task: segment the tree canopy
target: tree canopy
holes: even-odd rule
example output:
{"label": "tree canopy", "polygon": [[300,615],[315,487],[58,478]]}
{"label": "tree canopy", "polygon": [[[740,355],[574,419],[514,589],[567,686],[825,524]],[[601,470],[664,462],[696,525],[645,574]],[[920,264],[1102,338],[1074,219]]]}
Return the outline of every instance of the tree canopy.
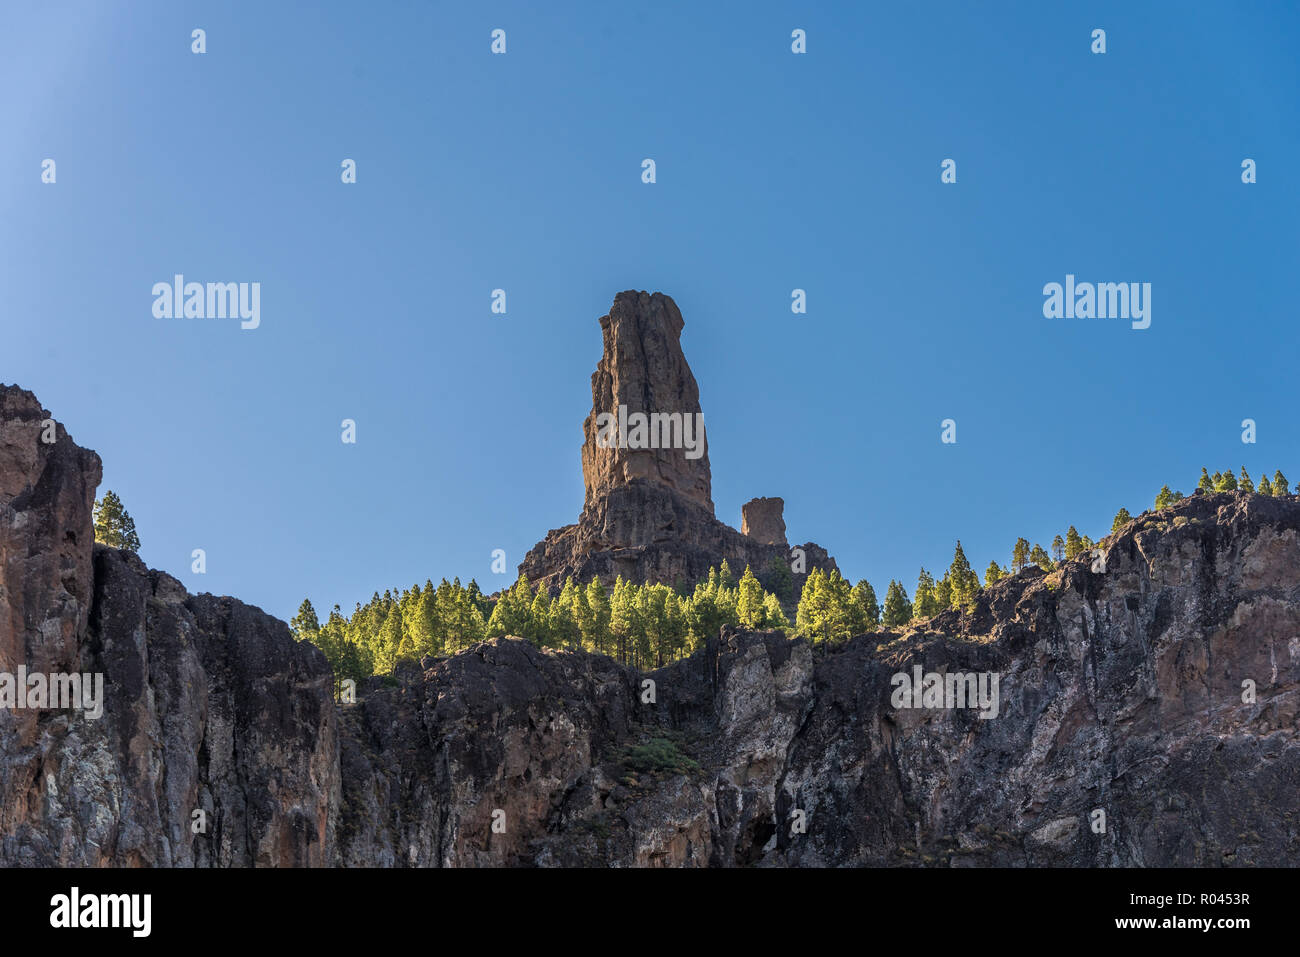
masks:
{"label": "tree canopy", "polygon": [[94,504],[93,517],[95,541],[116,548],[138,552],[141,546],[134,522],[115,492],[110,490]]}

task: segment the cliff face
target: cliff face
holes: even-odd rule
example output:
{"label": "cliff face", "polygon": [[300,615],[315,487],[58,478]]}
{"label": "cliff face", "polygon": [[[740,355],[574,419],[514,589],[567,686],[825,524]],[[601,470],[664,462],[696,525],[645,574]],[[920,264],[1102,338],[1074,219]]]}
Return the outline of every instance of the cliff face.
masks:
{"label": "cliff face", "polygon": [[[834,561],[821,546],[806,542],[792,561],[778,499],[753,500],[768,503],[759,535],[744,534],[716,519],[711,494],[711,474],[698,387],[679,343],[684,321],[674,301],[664,294],[627,291],[618,294],[608,315],[600,318],[604,348],[592,380],[592,408],[583,425],[582,461],[585,491],[584,507],[577,523],[552,531],[528,553],[518,569],[531,580],[559,588],[567,576],[583,581],[597,576],[608,584],[620,575],[630,581],[693,584],[726,559],[738,576],[748,564],[766,584],[767,566],[775,560],[792,566],[794,580],[799,587],[811,568],[834,569]],[[639,434],[634,416],[646,416],[645,427]]]}
{"label": "cliff face", "polygon": [[[93,545],[90,514],[100,467],[23,390],[0,387],[0,679],[24,669],[103,675],[103,716],[68,707],[0,708],[0,865],[287,866],[715,865],[1300,865],[1300,500],[1235,493],[1199,495],[1131,522],[1096,555],[1074,560],[1048,576],[1034,568],[985,590],[969,614],[949,612],[906,634],[872,633],[831,649],[771,633],[725,632],[692,658],[644,675],[599,656],[540,650],[518,639],[490,640],[448,660],[401,664],[392,679],[371,679],[355,704],[334,705],[327,662],[314,647],[294,643],[285,624],[233,599],[194,595],[128,553]],[[977,710],[897,697],[896,679],[914,672],[999,679],[987,719]]]}
{"label": "cliff face", "polygon": [[[701,654],[644,677],[597,656],[543,652],[510,638],[487,643],[423,672],[405,671],[397,688],[372,687],[347,720],[348,833],[341,840],[345,860],[432,865],[944,865],[1207,866],[1300,864],[1300,745],[1297,741],[1300,669],[1300,502],[1231,493],[1194,497],[1169,510],[1146,515],[1109,540],[1104,559],[1077,559],[1047,577],[1035,568],[991,587],[970,614],[945,613],[922,632],[862,636],[831,652],[773,634],[728,632]],[[896,708],[894,675],[925,672],[999,675],[996,718],[959,708]],[[643,678],[655,681],[654,704],[644,700]],[[492,832],[494,810],[506,830]]]}
{"label": "cliff face", "polygon": [[0,708],[0,865],[148,866],[325,864],[331,860],[338,805],[337,723],[329,667],[319,650],[293,641],[284,623],[232,599],[189,595],[175,578],[146,568],[136,556],[93,543],[92,508],[101,468],[98,456],[76,446],[29,392],[0,386],[0,671],[102,675],[102,715],[95,719],[90,708]]}
{"label": "cliff face", "polygon": [[660,413],[698,421],[701,414],[698,386],[679,344],[684,321],[673,299],[661,293],[629,292],[618,293],[609,314],[599,320],[603,335],[603,352],[592,378],[593,407],[583,426],[582,459],[586,509],[612,489],[640,478],[664,487],[713,514],[710,471],[706,434],[690,432],[692,450],[685,447],[688,433],[683,429],[679,448],[656,442],[657,449],[599,442],[598,416],[603,413],[613,416]]}

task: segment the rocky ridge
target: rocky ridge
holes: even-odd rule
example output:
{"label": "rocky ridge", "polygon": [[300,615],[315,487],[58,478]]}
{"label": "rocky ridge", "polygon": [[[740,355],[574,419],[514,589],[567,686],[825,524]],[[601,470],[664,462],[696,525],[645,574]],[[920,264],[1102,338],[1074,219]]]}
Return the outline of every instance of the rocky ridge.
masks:
{"label": "rocky ridge", "polygon": [[[1090,554],[1046,576],[1034,567],[985,590],[970,613],[947,612],[906,633],[876,632],[830,647],[775,634],[727,630],[693,657],[644,675],[601,656],[538,649],[518,639],[491,640],[446,660],[401,663],[393,675],[368,681],[355,704],[334,704],[329,669],[318,650],[293,641],[284,623],[232,599],[189,595],[173,577],[145,568],[136,556],[93,544],[90,515],[101,467],[24,390],[0,389],[0,667],[103,673],[106,711],[98,721],[74,709],[0,710],[0,865],[176,866],[549,866],[553,865],[678,866],[1288,865],[1300,864],[1300,500],[1239,493],[1202,494],[1137,518]],[[999,675],[998,716],[986,720],[968,708],[895,708],[894,679],[918,666],[926,673]]]}
{"label": "rocky ridge", "polygon": [[[350,810],[364,825],[344,859],[366,860],[381,846],[411,863],[448,865],[1139,866],[1295,865],[1300,862],[1300,637],[1300,502],[1226,492],[1199,496],[1135,521],[1105,542],[1104,563],[1089,555],[1047,576],[1033,567],[986,590],[970,613],[946,612],[916,631],[863,635],[831,650],[771,633],[725,632],[702,653],[643,677],[595,655],[547,652],[510,638],[487,643],[428,669],[403,671],[396,689],[372,687],[350,720],[366,732],[343,736],[364,787],[350,797]],[[893,678],[919,665],[927,672],[1000,675],[998,715],[984,720],[974,709],[895,709]],[[419,782],[420,789],[393,809],[396,782]],[[492,834],[491,810],[503,810],[508,831]],[[644,702],[644,679],[655,681],[655,702]],[[358,737],[379,760],[361,758]]]}

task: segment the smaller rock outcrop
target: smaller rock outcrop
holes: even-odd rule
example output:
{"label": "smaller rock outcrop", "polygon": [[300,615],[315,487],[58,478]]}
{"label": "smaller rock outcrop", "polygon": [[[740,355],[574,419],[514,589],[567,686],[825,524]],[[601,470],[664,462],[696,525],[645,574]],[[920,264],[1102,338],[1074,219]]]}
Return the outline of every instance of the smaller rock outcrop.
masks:
{"label": "smaller rock outcrop", "polygon": [[742,507],[742,520],[741,531],[743,535],[754,539],[763,544],[776,545],[787,545],[786,528],[783,516],[784,500],[779,497],[761,497],[753,499]]}

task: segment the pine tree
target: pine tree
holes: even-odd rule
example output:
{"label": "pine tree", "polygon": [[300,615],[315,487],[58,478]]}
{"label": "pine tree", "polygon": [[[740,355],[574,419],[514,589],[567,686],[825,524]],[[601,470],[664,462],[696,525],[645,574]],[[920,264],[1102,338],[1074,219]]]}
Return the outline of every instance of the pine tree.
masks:
{"label": "pine tree", "polygon": [[1017,539],[1013,548],[1013,555],[1011,565],[1012,574],[1018,574],[1029,564],[1030,544],[1027,539],[1021,537]]}
{"label": "pine tree", "polygon": [[653,661],[656,667],[661,667],[673,654],[668,602],[672,592],[666,585],[648,583],[637,589],[637,607],[641,625],[635,643],[637,667],[647,665]]}
{"label": "pine tree", "polygon": [[854,618],[852,588],[835,568],[823,579],[827,596],[827,616],[823,626],[824,634],[829,638],[834,639],[850,637]]}
{"label": "pine tree", "polygon": [[1216,478],[1215,491],[1221,492],[1228,491],[1235,491],[1237,487],[1236,479],[1231,470],[1221,473],[1216,473]]}
{"label": "pine tree", "polygon": [[[1052,553],[1057,563],[1061,562],[1065,556],[1065,542],[1061,535],[1057,534],[1051,543]],[[1050,559],[1045,563],[1039,562],[1040,567],[1046,571],[1051,569],[1052,564]],[[1046,558],[1046,552],[1042,553]]]}
{"label": "pine tree", "polygon": [[1160,510],[1169,506],[1178,500],[1170,489],[1168,485],[1164,485],[1156,497],[1154,506],[1156,510]]}
{"label": "pine tree", "polygon": [[610,622],[611,612],[608,594],[603,584],[598,578],[593,578],[586,588],[586,601],[591,614],[588,630],[583,632],[584,644],[597,653],[608,654],[610,650]]}
{"label": "pine tree", "polygon": [[808,574],[804,582],[796,610],[796,627],[800,633],[815,638],[817,634],[817,629],[824,614],[825,597],[822,592],[821,584],[824,573],[820,568],[814,567]]}
{"label": "pine tree", "polygon": [[762,629],[765,625],[766,609],[763,589],[748,564],[740,581],[737,608],[737,616],[742,626],[752,629]]}
{"label": "pine tree", "polygon": [[1273,493],[1275,497],[1282,497],[1289,494],[1289,486],[1288,481],[1280,470],[1276,470],[1273,477]]}
{"label": "pine tree", "polygon": [[793,599],[794,578],[789,564],[778,556],[773,556],[768,562],[765,571],[766,590],[775,595],[780,602],[787,603]]}
{"label": "pine tree", "polygon": [[[487,637],[500,637],[508,635],[518,637],[529,637],[531,608],[533,596],[533,590],[526,575],[520,575],[514,585],[500,596],[487,625]],[[442,597],[442,586],[439,590],[439,607],[445,607],[445,601]]]}
{"label": "pine tree", "polygon": [[874,631],[879,624],[881,611],[874,589],[866,579],[860,579],[852,590],[849,634],[854,635]]}
{"label": "pine tree", "polygon": [[[1054,566],[1052,560],[1040,544],[1035,544],[1031,551],[1030,562],[1046,572],[1052,570]],[[1053,542],[1053,547],[1057,554],[1063,554],[1064,545],[1059,534]]]}
{"label": "pine tree", "polygon": [[304,599],[290,624],[290,628],[294,638],[298,641],[308,640],[314,643],[320,630],[319,620],[309,599]]}
{"label": "pine tree", "polygon": [[1067,531],[1065,541],[1065,560],[1072,560],[1083,549],[1083,545],[1081,537],[1076,528],[1071,525]]}
{"label": "pine tree", "polygon": [[1274,493],[1272,485],[1266,473],[1262,473],[1258,487],[1258,493],[1267,496],[1272,496]]}
{"label": "pine tree", "polygon": [[[660,637],[665,656],[670,660],[674,660],[687,650],[687,642],[689,634],[689,624],[682,600],[673,588],[661,584],[656,586],[663,594],[664,618]],[[765,628],[777,627],[772,621],[765,619]]]}
{"label": "pine tree", "polygon": [[986,570],[984,581],[986,588],[1007,576],[1007,572],[999,566],[996,560],[992,560]]}
{"label": "pine tree", "polygon": [[551,606],[548,624],[551,641],[555,646],[573,650],[580,646],[581,635],[575,610],[578,590],[572,577],[568,575],[559,595]]}
{"label": "pine tree", "polygon": [[502,637],[512,633],[512,629],[507,624],[511,602],[510,601],[509,592],[503,592],[496,604],[487,622],[487,638],[494,638]]}
{"label": "pine tree", "polygon": [[338,697],[344,680],[349,679],[358,682],[372,673],[372,668],[367,655],[364,662],[358,646],[347,637],[347,622],[336,603],[324,626],[320,627],[313,642],[324,653],[334,672],[334,695]]}
{"label": "pine tree", "polygon": [[971,567],[958,540],[956,546],[953,561],[948,572],[952,585],[952,607],[966,609],[974,602],[980,588],[978,576]]}
{"label": "pine tree", "polygon": [[493,602],[482,594],[481,588],[473,578],[466,587],[467,593],[470,600],[479,611],[484,620],[492,613],[493,607]]}
{"label": "pine tree", "polygon": [[725,557],[721,563],[719,570],[719,587],[729,589],[736,586],[736,581],[728,563]]}
{"label": "pine tree", "polygon": [[1240,471],[1240,478],[1237,486],[1244,491],[1253,493],[1256,490],[1254,484],[1249,474],[1243,465]]}
{"label": "pine tree", "polygon": [[1110,534],[1114,534],[1122,529],[1128,523],[1132,520],[1132,517],[1126,508],[1121,507],[1113,520]]}
{"label": "pine tree", "polygon": [[530,606],[528,621],[528,633],[524,636],[539,647],[549,647],[553,645],[550,630],[550,613],[551,601],[545,585],[539,582]]}
{"label": "pine tree", "polygon": [[616,657],[624,663],[628,662],[634,640],[640,628],[636,599],[633,588],[619,576],[615,582],[610,601],[611,614],[610,619],[610,627],[616,650]]}
{"label": "pine tree", "polygon": [[784,630],[789,628],[790,624],[780,602],[775,594],[767,593],[764,598],[766,622],[768,628],[780,629]]}
{"label": "pine tree", "polygon": [[711,570],[708,582],[697,584],[687,610],[691,631],[698,644],[717,636],[722,626],[728,622],[729,616],[724,592],[719,586],[716,570]]}
{"label": "pine tree", "polygon": [[847,636],[853,622],[852,601],[852,590],[836,569],[828,573],[814,568],[808,575],[797,611],[797,624],[800,631],[816,640],[826,641]]}
{"label": "pine tree", "polygon": [[387,602],[388,608],[384,622],[373,639],[374,655],[377,670],[381,673],[391,672],[402,644],[403,636],[400,612],[391,600]]}
{"label": "pine tree", "polygon": [[953,603],[953,589],[949,573],[945,572],[942,578],[934,586],[934,598],[937,609],[935,613],[937,614],[950,609]]}
{"label": "pine tree", "polygon": [[431,581],[426,581],[425,586],[415,585],[402,596],[403,631],[411,646],[411,654],[417,658],[428,654],[441,653],[441,629],[438,624],[436,610],[436,595]]}
{"label": "pine tree", "polygon": [[115,492],[109,490],[102,499],[95,503],[93,511],[94,537],[96,542],[116,548],[134,552],[138,552],[141,546],[134,522]]}
{"label": "pine tree", "polygon": [[1201,475],[1197,484],[1197,489],[1209,492],[1214,490],[1215,484],[1215,480],[1208,473],[1207,469],[1204,466],[1201,471]]}
{"label": "pine tree", "polygon": [[595,651],[590,641],[593,629],[593,616],[587,596],[587,587],[578,584],[574,590],[571,601],[572,612],[577,634],[577,647],[586,651]]}
{"label": "pine tree", "polygon": [[912,617],[912,610],[904,589],[897,581],[891,579],[885,599],[882,620],[885,625],[891,627],[899,627],[910,621]]}
{"label": "pine tree", "polygon": [[918,619],[931,617],[941,611],[936,594],[936,587],[932,575],[922,567],[919,572],[917,585],[914,594],[913,612]]}

